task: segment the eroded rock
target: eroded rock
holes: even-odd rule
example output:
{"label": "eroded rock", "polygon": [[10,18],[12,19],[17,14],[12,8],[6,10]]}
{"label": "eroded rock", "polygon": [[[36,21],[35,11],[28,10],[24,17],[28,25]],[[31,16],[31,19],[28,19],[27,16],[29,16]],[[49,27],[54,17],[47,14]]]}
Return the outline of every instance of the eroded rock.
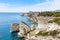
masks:
{"label": "eroded rock", "polygon": [[18,35],[20,35],[22,37],[21,35],[23,34],[23,36],[27,34],[31,29],[30,28],[26,23],[22,22],[23,23],[20,23],[19,27],[20,26]]}
{"label": "eroded rock", "polygon": [[12,25],[11,23],[11,28],[10,32],[20,31],[19,30],[19,24],[17,23],[13,23]]}

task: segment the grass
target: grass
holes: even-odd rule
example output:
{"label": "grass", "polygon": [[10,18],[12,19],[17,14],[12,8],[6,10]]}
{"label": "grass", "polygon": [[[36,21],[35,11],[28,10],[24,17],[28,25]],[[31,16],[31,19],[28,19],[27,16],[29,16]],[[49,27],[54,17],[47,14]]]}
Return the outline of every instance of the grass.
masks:
{"label": "grass", "polygon": [[40,31],[37,35],[41,35],[44,36],[48,35],[48,32],[44,31]]}
{"label": "grass", "polygon": [[37,35],[39,36],[40,35],[44,36],[51,35],[53,36],[57,34],[59,32],[56,30],[52,30],[54,31],[47,31],[49,32],[45,31],[40,31]]}
{"label": "grass", "polygon": [[34,30],[36,29],[32,30],[28,33],[30,37],[31,36],[35,35],[35,33],[36,31]]}
{"label": "grass", "polygon": [[45,12],[39,12],[38,16],[49,16],[60,17],[60,12],[51,12],[47,11]]}
{"label": "grass", "polygon": [[54,22],[60,24],[60,18],[55,18],[52,20],[48,21],[48,23],[50,23]]}

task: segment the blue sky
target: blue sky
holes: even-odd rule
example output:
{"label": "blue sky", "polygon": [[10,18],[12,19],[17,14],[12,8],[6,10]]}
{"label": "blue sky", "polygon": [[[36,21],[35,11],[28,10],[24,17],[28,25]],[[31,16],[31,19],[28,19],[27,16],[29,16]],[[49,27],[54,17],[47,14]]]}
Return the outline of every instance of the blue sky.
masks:
{"label": "blue sky", "polygon": [[0,12],[21,12],[34,11],[47,11],[60,10],[60,5],[59,7],[60,1],[60,0],[0,0]]}
{"label": "blue sky", "polygon": [[0,3],[7,3],[13,5],[11,4],[16,5],[20,5],[18,6],[22,5],[20,6],[26,6],[35,4],[45,2],[47,0],[0,0]]}

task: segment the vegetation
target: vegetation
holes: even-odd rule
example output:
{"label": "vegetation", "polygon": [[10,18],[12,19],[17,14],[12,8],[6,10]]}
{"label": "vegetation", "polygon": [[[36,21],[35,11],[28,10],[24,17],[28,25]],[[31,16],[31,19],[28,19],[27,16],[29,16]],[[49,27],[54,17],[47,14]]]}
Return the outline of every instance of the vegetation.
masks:
{"label": "vegetation", "polygon": [[49,20],[48,23],[53,23],[53,20]]}
{"label": "vegetation", "polygon": [[49,32],[44,31],[40,31],[37,35],[47,36],[48,35],[52,35],[53,36],[57,34],[59,32],[56,30],[52,30],[54,31],[47,31]]}
{"label": "vegetation", "polygon": [[57,30],[52,30],[54,31],[49,31],[49,35],[55,36],[58,32]]}
{"label": "vegetation", "polygon": [[44,31],[40,31],[37,35],[44,35],[42,36],[48,35],[48,32]]}
{"label": "vegetation", "polygon": [[48,21],[48,23],[50,23],[54,22],[60,24],[60,18],[55,18],[52,20]]}
{"label": "vegetation", "polygon": [[60,12],[39,12],[38,16],[52,16],[59,17],[60,16]]}
{"label": "vegetation", "polygon": [[31,36],[35,35],[35,33],[36,31],[34,30],[36,29],[32,30],[28,33],[30,37]]}

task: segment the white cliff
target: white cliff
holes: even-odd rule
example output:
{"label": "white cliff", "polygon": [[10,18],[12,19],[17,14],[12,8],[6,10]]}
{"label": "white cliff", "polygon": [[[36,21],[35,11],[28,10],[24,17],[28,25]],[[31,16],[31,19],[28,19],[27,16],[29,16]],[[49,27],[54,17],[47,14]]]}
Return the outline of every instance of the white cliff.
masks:
{"label": "white cliff", "polygon": [[[15,29],[14,30],[16,30],[19,29],[18,35],[19,37],[26,37],[27,38],[26,40],[60,40],[60,38],[57,38],[60,37],[60,25],[54,22],[51,23],[48,23],[48,21],[58,17],[53,17],[53,16],[38,16],[39,13],[38,12],[29,12],[29,13],[23,15],[26,16],[29,19],[39,24],[35,27],[35,24],[32,24],[32,26],[30,27],[26,23],[22,22],[19,24],[19,28]],[[41,34],[38,35],[39,32],[41,32]],[[45,35],[45,32],[47,35]],[[54,36],[52,35],[55,34]],[[43,36],[44,34],[45,36]],[[54,32],[56,32],[54,33]],[[15,27],[15,26],[14,26]],[[12,29],[13,30],[13,29]],[[55,34],[56,33],[56,34]],[[54,38],[55,37],[55,38]]]}
{"label": "white cliff", "polygon": [[20,26],[18,36],[22,36],[21,37],[23,36],[24,38],[25,34],[26,34],[31,30],[30,27],[25,23],[23,22],[18,25]]}
{"label": "white cliff", "polygon": [[50,27],[46,30],[49,31],[54,30],[58,30],[59,29],[59,25],[53,22],[53,23],[48,24],[48,27]]}

